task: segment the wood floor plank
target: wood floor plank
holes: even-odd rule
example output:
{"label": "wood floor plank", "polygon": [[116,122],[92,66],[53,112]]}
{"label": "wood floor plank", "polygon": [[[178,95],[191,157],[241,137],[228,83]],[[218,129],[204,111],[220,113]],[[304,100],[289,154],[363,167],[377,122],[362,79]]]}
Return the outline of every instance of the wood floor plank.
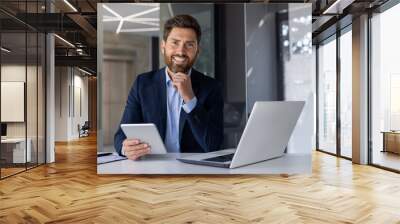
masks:
{"label": "wood floor plank", "polygon": [[56,144],[56,163],[42,166],[0,181],[0,223],[400,223],[400,175],[368,166],[355,165],[348,161],[318,152],[313,152],[313,173],[308,175],[235,175],[231,176],[215,175],[174,175],[170,176],[156,175],[96,175],[96,138],[92,136],[71,142]]}

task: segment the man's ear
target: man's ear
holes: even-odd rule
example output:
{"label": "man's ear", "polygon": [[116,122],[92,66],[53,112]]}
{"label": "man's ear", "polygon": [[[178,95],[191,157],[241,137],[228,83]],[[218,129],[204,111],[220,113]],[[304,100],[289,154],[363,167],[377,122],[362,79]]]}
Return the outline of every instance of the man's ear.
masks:
{"label": "man's ear", "polygon": [[160,45],[161,53],[164,54],[165,50],[165,42],[166,41],[162,40]]}

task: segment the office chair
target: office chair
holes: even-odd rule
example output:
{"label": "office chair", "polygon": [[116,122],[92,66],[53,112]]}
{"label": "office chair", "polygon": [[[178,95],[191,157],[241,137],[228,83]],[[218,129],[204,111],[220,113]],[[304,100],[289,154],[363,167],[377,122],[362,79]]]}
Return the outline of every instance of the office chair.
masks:
{"label": "office chair", "polygon": [[89,126],[89,121],[85,121],[85,123],[80,127],[79,123],[78,126],[79,138],[82,137],[87,137],[89,134],[90,124]]}

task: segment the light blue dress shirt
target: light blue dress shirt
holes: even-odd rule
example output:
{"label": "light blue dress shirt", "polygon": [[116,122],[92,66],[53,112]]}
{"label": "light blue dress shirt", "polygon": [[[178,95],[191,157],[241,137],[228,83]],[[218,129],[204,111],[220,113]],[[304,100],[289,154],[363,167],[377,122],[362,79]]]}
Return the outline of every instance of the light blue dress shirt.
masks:
{"label": "light blue dress shirt", "polygon": [[[168,152],[175,153],[180,153],[179,130],[179,120],[180,116],[181,108],[187,113],[190,113],[195,107],[197,103],[197,98],[195,97],[187,103],[185,104],[177,89],[173,85],[173,83],[169,76],[167,70],[167,66],[165,69],[166,81],[167,115],[165,143]],[[190,77],[191,71],[190,69],[188,74]]]}
{"label": "light blue dress shirt", "polygon": [[[179,130],[179,120],[180,116],[181,108],[187,113],[190,113],[194,109],[197,104],[197,98],[195,97],[186,104],[184,104],[183,99],[180,95],[178,91],[173,85],[172,81],[169,76],[167,70],[167,66],[165,69],[166,80],[167,116],[166,134],[165,139],[165,144],[167,152],[176,153],[180,153]],[[125,155],[124,149],[122,149],[122,154]],[[190,76],[191,72],[190,68],[188,75]]]}

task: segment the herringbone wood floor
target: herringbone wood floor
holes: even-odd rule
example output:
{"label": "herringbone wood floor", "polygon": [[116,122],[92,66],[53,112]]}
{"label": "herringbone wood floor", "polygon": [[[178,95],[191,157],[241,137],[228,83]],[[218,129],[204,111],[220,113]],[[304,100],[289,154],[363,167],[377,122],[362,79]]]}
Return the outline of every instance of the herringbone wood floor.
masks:
{"label": "herringbone wood floor", "polygon": [[173,223],[374,223],[400,223],[400,175],[372,167],[355,165],[348,161],[317,152],[313,155],[313,175],[277,175],[262,175],[210,176],[206,175],[172,176],[100,176],[96,174],[95,156],[96,152],[96,142],[94,136],[74,142],[56,144],[56,163],[40,167],[4,180],[0,181],[0,223]]}

